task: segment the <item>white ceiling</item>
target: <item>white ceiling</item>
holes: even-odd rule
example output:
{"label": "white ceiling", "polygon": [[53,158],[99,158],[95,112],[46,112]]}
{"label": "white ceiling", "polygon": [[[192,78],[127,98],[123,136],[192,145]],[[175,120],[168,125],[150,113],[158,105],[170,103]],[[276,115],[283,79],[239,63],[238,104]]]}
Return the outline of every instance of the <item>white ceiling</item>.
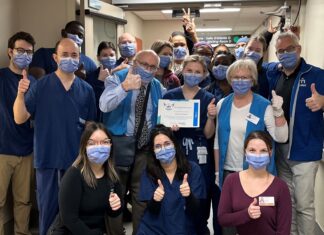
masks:
{"label": "white ceiling", "polygon": [[[240,8],[242,9],[238,12],[228,13],[200,13],[200,18],[195,18],[196,28],[200,28],[205,27],[205,28],[216,27],[220,27],[233,28],[231,34],[239,33],[240,34],[244,33],[249,34],[253,33],[261,24],[265,22],[267,15],[261,14],[260,11],[267,12],[273,11],[282,6],[276,3],[272,6],[254,6],[245,6]],[[142,20],[149,21],[153,20],[160,21],[175,20],[175,18],[172,18],[172,14],[165,14],[160,11],[133,11],[133,13],[140,17]],[[181,20],[181,18],[178,19]]]}

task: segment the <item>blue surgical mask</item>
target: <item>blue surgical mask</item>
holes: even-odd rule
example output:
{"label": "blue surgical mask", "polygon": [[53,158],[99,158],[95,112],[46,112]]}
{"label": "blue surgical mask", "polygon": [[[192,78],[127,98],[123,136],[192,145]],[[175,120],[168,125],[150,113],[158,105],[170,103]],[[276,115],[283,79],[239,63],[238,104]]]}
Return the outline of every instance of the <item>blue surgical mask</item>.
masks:
{"label": "blue surgical mask", "polygon": [[135,73],[139,75],[140,75],[141,79],[143,83],[147,84],[153,80],[154,76],[153,72],[147,70],[142,67],[143,66],[137,65],[135,69]]}
{"label": "blue surgical mask", "polygon": [[213,65],[212,72],[214,77],[218,80],[222,80],[226,79],[226,73],[229,66],[218,64],[220,65],[214,66]]}
{"label": "blue surgical mask", "polygon": [[297,56],[297,52],[295,51],[291,52],[290,52],[278,54],[278,58],[283,67],[283,68],[287,69],[291,69],[295,68],[296,65],[298,60]]}
{"label": "blue surgical mask", "polygon": [[179,46],[178,47],[174,47],[174,51],[173,52],[174,54],[174,58],[177,60],[182,60],[186,57],[187,53],[187,49],[185,47]]}
{"label": "blue surgical mask", "polygon": [[207,56],[203,56],[205,62],[207,67],[208,67],[211,62],[211,58]]}
{"label": "blue surgical mask", "polygon": [[136,53],[136,48],[135,43],[124,43],[119,45],[119,49],[122,57],[127,58],[134,56]]}
{"label": "blue surgical mask", "polygon": [[170,164],[175,157],[175,153],[176,153],[175,149],[172,145],[172,147],[166,148],[161,149],[159,152],[155,153],[157,159],[162,163],[166,164]]}
{"label": "blue surgical mask", "polygon": [[183,74],[184,82],[184,83],[190,87],[193,87],[199,84],[203,79],[204,78],[202,74],[186,73]]}
{"label": "blue surgical mask", "polygon": [[253,60],[257,65],[262,57],[262,54],[254,51],[248,51],[245,53],[245,57],[250,59]]}
{"label": "blue surgical mask", "polygon": [[73,34],[67,33],[67,37],[71,39],[80,47],[81,47],[83,43],[83,39],[82,38],[78,38],[80,37],[76,34]]}
{"label": "blue surgical mask", "polygon": [[59,63],[58,66],[63,72],[68,73],[73,73],[77,70],[78,70],[79,65],[79,61],[78,59],[74,59],[70,57],[63,57],[65,58],[61,58]]}
{"label": "blue surgical mask", "polygon": [[235,50],[235,56],[237,60],[242,58],[244,54],[244,47],[240,47],[236,49]]}
{"label": "blue surgical mask", "polygon": [[245,94],[251,89],[252,85],[252,81],[249,79],[242,79],[238,80],[236,79],[232,79],[231,84],[232,88],[234,92],[234,94],[239,95],[243,95]]}
{"label": "blue surgical mask", "polygon": [[270,162],[270,158],[268,153],[258,155],[258,154],[251,153],[247,153],[245,154],[246,160],[246,162],[255,169],[257,170],[259,169],[266,168],[267,166]]}
{"label": "blue surgical mask", "polygon": [[27,53],[23,53],[25,54],[13,54],[13,63],[18,66],[19,69],[24,69],[28,67],[32,60],[32,55],[27,55]]}
{"label": "blue surgical mask", "polygon": [[159,67],[164,68],[164,69],[168,68],[172,60],[172,57],[170,56],[161,55],[159,56],[160,58],[160,62]]}
{"label": "blue surgical mask", "polygon": [[95,146],[91,146],[87,147],[86,152],[87,150],[87,155],[90,162],[98,164],[102,164],[108,159],[110,155],[111,147],[109,146],[102,145],[99,145]]}
{"label": "blue surgical mask", "polygon": [[116,57],[112,56],[107,56],[109,57],[102,57],[100,61],[101,63],[104,67],[105,68],[111,69],[115,67],[116,63]]}

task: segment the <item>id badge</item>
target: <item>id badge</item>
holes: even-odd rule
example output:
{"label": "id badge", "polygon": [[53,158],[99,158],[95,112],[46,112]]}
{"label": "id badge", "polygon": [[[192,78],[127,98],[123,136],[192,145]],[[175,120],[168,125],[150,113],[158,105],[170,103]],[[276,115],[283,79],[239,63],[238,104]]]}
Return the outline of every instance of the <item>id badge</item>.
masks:
{"label": "id badge", "polygon": [[203,146],[199,146],[201,147],[197,147],[197,153],[198,163],[201,164],[206,164],[207,162],[207,157],[208,151],[207,153],[207,148]]}
{"label": "id badge", "polygon": [[273,196],[260,196],[258,200],[259,204],[259,206],[275,206],[275,201]]}
{"label": "id badge", "polygon": [[246,116],[246,120],[253,123],[253,124],[257,125],[260,119],[260,118],[250,113]]}

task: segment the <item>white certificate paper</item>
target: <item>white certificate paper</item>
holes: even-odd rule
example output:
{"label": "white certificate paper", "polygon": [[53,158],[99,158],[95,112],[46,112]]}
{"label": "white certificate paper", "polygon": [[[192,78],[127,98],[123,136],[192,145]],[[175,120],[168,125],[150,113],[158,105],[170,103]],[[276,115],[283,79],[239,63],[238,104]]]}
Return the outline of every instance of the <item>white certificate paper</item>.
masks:
{"label": "white certificate paper", "polygon": [[186,128],[199,127],[200,123],[200,100],[174,100],[160,99],[158,105],[158,123],[163,124],[168,127],[173,127],[171,126],[176,125],[179,127]]}

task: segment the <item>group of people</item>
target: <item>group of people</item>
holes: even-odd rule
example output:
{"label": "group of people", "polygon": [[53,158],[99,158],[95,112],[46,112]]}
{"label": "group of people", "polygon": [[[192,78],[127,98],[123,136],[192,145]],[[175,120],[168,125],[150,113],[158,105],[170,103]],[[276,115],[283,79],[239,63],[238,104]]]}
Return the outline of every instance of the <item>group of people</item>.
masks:
{"label": "group of people", "polygon": [[[156,40],[149,49],[137,51],[135,36],[125,32],[117,39],[120,58],[116,59],[117,49],[112,42],[101,42],[98,47],[97,56],[99,67],[88,57],[80,52],[84,34],[84,26],[76,21],[67,23],[55,48],[40,48],[34,53],[35,39],[27,32],[17,32],[8,41],[9,66],[0,70],[0,226],[0,235],[4,234],[3,208],[7,198],[9,182],[12,183],[15,234],[29,234],[30,192],[34,167],[36,174],[37,200],[39,215],[39,234],[123,234],[123,215],[127,209],[126,193],[131,197],[133,235],[170,234],[205,235],[210,234],[207,224],[212,204],[214,234],[295,234],[315,234],[314,186],[318,163],[321,158],[324,139],[324,70],[308,64],[302,57],[297,35],[289,31],[278,34],[275,45],[279,62],[264,63],[263,58],[274,31],[271,26],[266,34],[239,39],[233,54],[224,43],[213,48],[208,42],[198,41],[193,20],[186,13],[183,18],[184,32],[173,32],[169,40]],[[185,100],[200,100],[199,128],[183,128],[176,123],[169,128],[157,122],[158,99]]]}

